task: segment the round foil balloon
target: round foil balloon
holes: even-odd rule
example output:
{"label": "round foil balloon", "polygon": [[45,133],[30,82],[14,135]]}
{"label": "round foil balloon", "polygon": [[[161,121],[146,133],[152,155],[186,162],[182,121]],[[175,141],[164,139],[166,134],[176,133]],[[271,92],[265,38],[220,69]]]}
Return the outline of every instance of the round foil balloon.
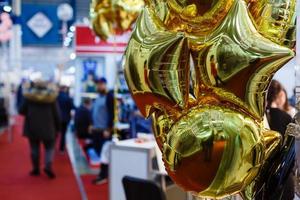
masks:
{"label": "round foil balloon", "polygon": [[[269,20],[264,21],[261,9],[265,9],[265,5],[270,6],[268,12],[275,12],[285,19],[284,23],[292,25],[293,15],[286,12],[281,12],[277,4],[270,4],[263,0],[250,1],[236,0],[193,1],[189,0],[149,0],[140,15],[126,51],[125,75],[133,97],[139,109],[145,117],[152,117],[154,130],[157,142],[162,152],[166,169],[173,180],[184,189],[199,197],[210,198],[221,198],[239,193],[245,198],[254,199],[259,187],[257,183],[262,170],[281,145],[282,140],[279,133],[267,130],[263,126],[263,118],[265,107],[265,99],[268,87],[274,73],[295,56],[294,52],[280,39],[287,36],[291,26],[280,26]],[[294,13],[294,0],[281,1],[287,3],[282,10]],[[256,14],[256,10],[261,11]]]}
{"label": "round foil balloon", "polygon": [[122,33],[129,30],[134,22],[135,22],[138,15],[144,5],[144,0],[93,0],[91,4],[90,13],[94,30],[99,37],[104,40],[107,40],[109,36]]}

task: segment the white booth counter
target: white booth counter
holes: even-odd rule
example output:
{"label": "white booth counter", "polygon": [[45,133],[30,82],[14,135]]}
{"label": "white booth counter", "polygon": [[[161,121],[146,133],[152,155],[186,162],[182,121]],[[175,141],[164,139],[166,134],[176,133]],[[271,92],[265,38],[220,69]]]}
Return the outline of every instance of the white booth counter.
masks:
{"label": "white booth counter", "polygon": [[155,155],[155,141],[148,142],[142,143],[136,143],[134,138],[129,140],[121,141],[115,142],[117,143],[112,144],[110,156],[111,156],[110,162],[109,173],[109,188],[110,200],[126,200],[125,195],[122,183],[122,178],[127,175],[139,178],[147,179],[151,179],[152,159]]}
{"label": "white booth counter", "polygon": [[[161,176],[163,190],[166,190],[166,195],[168,200],[185,200],[187,195],[187,194],[182,191],[174,185],[171,186],[166,189],[165,184],[165,178],[167,174],[164,169],[160,151],[158,149],[156,142],[153,140],[145,142],[140,142],[140,140],[134,139],[128,139],[130,140],[118,141],[113,143],[110,150],[109,183],[109,188],[110,200],[126,200],[124,191],[122,183],[122,178],[125,176],[130,176],[143,179],[152,180],[158,175]],[[152,169],[155,164],[157,169]]]}

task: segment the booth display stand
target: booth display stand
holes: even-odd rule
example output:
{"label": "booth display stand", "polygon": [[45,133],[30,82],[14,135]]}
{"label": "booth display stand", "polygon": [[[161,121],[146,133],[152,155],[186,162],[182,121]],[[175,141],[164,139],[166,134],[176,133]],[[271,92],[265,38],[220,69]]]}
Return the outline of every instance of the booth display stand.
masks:
{"label": "booth display stand", "polygon": [[157,176],[161,177],[160,181],[161,181],[162,188],[165,192],[168,200],[185,200],[189,199],[187,194],[181,190],[174,184],[166,187],[166,180],[167,174],[164,170],[161,160],[161,155],[156,154],[161,152],[156,150],[157,146],[156,141],[139,142],[135,139],[130,139],[128,140],[118,141],[112,144],[110,151],[110,164],[109,169],[110,173],[109,178],[109,188],[110,200],[126,200],[125,195],[122,183],[122,178],[125,176],[130,176],[143,179],[152,180]]}

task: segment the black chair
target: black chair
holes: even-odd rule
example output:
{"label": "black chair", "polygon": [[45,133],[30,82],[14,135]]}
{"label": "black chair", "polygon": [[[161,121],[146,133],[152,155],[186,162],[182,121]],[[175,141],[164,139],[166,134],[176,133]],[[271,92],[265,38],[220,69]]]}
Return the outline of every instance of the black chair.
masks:
{"label": "black chair", "polygon": [[147,180],[132,177],[126,176],[122,179],[126,197],[126,200],[166,200],[165,194],[162,190],[155,182]]}

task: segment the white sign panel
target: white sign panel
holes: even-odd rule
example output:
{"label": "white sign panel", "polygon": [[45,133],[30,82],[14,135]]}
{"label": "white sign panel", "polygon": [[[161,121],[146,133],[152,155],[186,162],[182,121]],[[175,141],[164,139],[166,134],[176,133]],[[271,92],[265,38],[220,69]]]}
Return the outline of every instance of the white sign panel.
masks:
{"label": "white sign panel", "polygon": [[46,15],[41,12],[39,12],[33,16],[27,23],[27,25],[33,32],[34,33],[40,38],[42,38],[50,31],[53,26],[52,22],[49,19]]}

